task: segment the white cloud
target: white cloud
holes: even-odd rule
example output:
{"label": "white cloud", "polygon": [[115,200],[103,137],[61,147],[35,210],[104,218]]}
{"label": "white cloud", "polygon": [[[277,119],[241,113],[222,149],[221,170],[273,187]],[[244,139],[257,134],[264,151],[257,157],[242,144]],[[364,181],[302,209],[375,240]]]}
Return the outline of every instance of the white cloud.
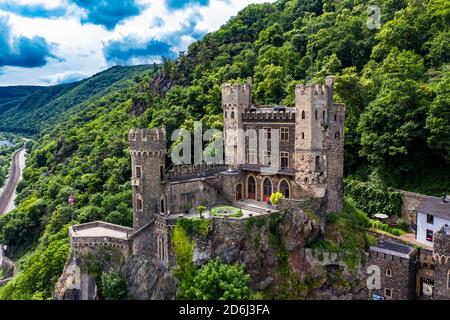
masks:
{"label": "white cloud", "polygon": [[[59,44],[58,50],[55,54],[65,61],[53,61],[49,64],[41,68],[26,69],[14,68],[0,68],[0,85],[25,84],[42,84],[41,80],[71,72],[79,72],[89,76],[105,69],[108,65],[103,55],[103,45],[111,40],[120,40],[127,37],[133,38],[139,43],[145,43],[152,39],[164,41],[172,45],[174,52],[185,50],[195,39],[188,34],[182,32],[187,22],[194,17],[196,22],[195,31],[208,32],[215,31],[228,21],[230,17],[235,15],[248,4],[267,2],[266,0],[211,0],[208,6],[191,6],[177,11],[169,11],[166,6],[164,0],[141,0],[137,2],[147,5],[145,10],[138,16],[132,17],[122,22],[113,30],[109,31],[104,28],[90,24],[80,24],[80,17],[82,13],[74,4],[68,7],[68,15],[56,19],[28,18],[9,13],[14,33],[30,37],[37,35],[44,37],[48,42]],[[49,8],[56,7],[68,2],[64,0],[17,0],[21,3],[34,4],[43,4]],[[154,60],[159,60],[158,57],[135,58],[131,63],[150,62]]]}
{"label": "white cloud", "polygon": [[78,71],[66,71],[64,72],[46,76],[43,76],[39,78],[40,81],[46,84],[53,85],[69,83],[75,82],[83,79],[89,77],[86,73]]}

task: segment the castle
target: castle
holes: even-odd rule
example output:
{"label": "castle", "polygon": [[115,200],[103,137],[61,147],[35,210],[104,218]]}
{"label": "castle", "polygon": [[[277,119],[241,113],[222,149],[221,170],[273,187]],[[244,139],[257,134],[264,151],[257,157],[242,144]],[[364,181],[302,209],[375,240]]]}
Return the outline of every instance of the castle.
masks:
{"label": "castle", "polygon": [[[251,80],[244,84],[225,84],[221,87],[224,122],[224,160],[223,164],[177,165],[170,170],[166,170],[167,138],[165,129],[135,129],[130,131],[129,140],[131,149],[134,219],[133,254],[156,255],[162,263],[170,264],[170,236],[168,232],[168,221],[178,214],[191,211],[200,205],[210,206],[225,202],[241,207],[245,206],[239,201],[247,199],[263,205],[273,192],[281,192],[286,200],[316,199],[320,204],[320,211],[323,217],[330,212],[340,212],[343,207],[343,158],[345,109],[343,105],[333,103],[334,79],[327,76],[324,85],[300,85],[295,88],[296,108],[258,106],[252,105]],[[272,145],[278,145],[279,154],[272,154]],[[255,136],[257,148],[252,150],[251,139]],[[271,165],[278,160],[278,166]]]}
{"label": "castle", "polygon": [[[146,259],[167,270],[176,263],[171,241],[171,231],[180,216],[187,218],[198,216],[196,208],[200,205],[210,208],[225,204],[238,208],[246,213],[243,217],[235,219],[209,216],[218,231],[217,241],[232,248],[237,229],[242,229],[244,219],[254,216],[261,216],[288,209],[309,207],[317,214],[323,229],[328,212],[340,212],[343,208],[343,165],[345,106],[333,102],[334,88],[334,77],[327,77],[323,85],[316,84],[298,85],[295,89],[295,107],[275,106],[261,106],[253,104],[251,79],[244,84],[224,84],[221,89],[224,124],[224,152],[222,161],[211,164],[170,164],[167,152],[168,137],[165,128],[145,129],[132,129],[129,133],[129,139],[132,167],[131,185],[133,189],[133,228],[128,228],[97,221],[70,227],[73,260],[66,265],[66,271],[75,266],[84,254],[93,254],[104,248],[116,248],[126,259],[131,256]],[[196,248],[195,258],[205,261],[215,256],[211,243],[205,243],[202,247]],[[267,200],[275,192],[281,192],[284,197],[279,202],[277,208],[268,208]],[[93,282],[86,279],[80,282],[85,283],[80,298],[87,299]]]}
{"label": "castle", "polygon": [[[318,228],[323,229],[328,213],[343,211],[343,161],[345,106],[333,103],[334,79],[327,76],[324,85],[310,84],[297,86],[295,90],[295,108],[280,106],[257,106],[252,103],[252,83],[238,84],[224,84],[221,89],[224,124],[224,149],[223,160],[213,164],[169,164],[167,152],[168,137],[165,128],[151,129],[134,129],[129,132],[129,138],[132,168],[131,184],[133,189],[133,227],[129,228],[97,221],[70,227],[72,257],[68,262],[55,292],[58,298],[67,298],[64,287],[72,288],[73,274],[86,254],[94,255],[106,248],[112,248],[127,261],[138,259],[137,267],[133,265],[126,275],[132,278],[132,286],[141,286],[143,274],[149,274],[152,284],[144,283],[145,292],[134,290],[134,296],[155,299],[173,298],[176,291],[176,285],[170,270],[176,263],[171,236],[178,219],[199,217],[198,207],[203,206],[209,209],[226,204],[246,211],[243,216],[236,218],[208,216],[211,221],[207,238],[195,238],[194,259],[197,266],[218,255],[226,262],[243,261],[252,275],[252,286],[258,289],[268,287],[270,276],[277,264],[268,252],[251,253],[253,247],[246,247],[245,221],[251,217],[261,219],[278,211],[293,212],[287,220],[288,238],[295,239],[291,243],[291,255],[303,263],[296,264],[301,274],[303,265],[314,264],[333,269],[345,267],[345,262],[338,260],[335,253],[315,255],[313,250],[305,248],[305,237],[317,238],[318,230],[304,212],[311,209],[319,218]],[[434,235],[434,248],[415,248],[392,239],[388,242],[383,239],[370,248],[367,263],[360,266],[363,275],[367,266],[376,266],[379,270],[379,287],[374,289],[367,288],[354,296],[360,299],[450,299],[450,230],[444,227]],[[86,272],[81,275],[80,287],[68,296],[74,299],[96,299],[96,281]],[[276,208],[269,208],[266,203],[269,196],[276,192],[284,194]],[[157,278],[167,282],[156,286]],[[146,265],[149,261],[150,269],[140,270]]]}

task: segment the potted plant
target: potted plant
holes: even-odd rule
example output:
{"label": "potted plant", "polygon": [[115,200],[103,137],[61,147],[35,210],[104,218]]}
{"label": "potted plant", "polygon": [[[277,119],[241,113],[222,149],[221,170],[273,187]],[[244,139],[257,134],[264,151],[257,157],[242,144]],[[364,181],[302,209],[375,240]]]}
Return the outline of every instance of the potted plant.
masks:
{"label": "potted plant", "polygon": [[204,218],[203,214],[206,210],[206,207],[202,205],[198,205],[196,209],[197,209],[200,215],[201,220],[202,219]]}

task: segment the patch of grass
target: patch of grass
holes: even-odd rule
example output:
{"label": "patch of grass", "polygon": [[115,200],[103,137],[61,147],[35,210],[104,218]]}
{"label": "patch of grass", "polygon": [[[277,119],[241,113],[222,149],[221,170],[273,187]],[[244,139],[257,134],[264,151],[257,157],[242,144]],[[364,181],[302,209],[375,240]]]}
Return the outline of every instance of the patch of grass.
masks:
{"label": "patch of grass", "polygon": [[243,216],[242,209],[237,208],[230,206],[219,206],[221,207],[216,207],[211,210],[210,212],[210,216],[223,217],[227,216],[230,217],[235,218],[239,218]]}

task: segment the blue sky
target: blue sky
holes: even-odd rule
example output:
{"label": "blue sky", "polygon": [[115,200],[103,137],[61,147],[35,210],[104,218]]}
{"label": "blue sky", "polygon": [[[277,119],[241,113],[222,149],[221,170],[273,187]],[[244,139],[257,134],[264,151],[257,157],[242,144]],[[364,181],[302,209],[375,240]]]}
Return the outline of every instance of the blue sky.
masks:
{"label": "blue sky", "polygon": [[216,30],[240,10],[251,3],[267,2],[267,0],[109,0],[0,0],[0,86],[11,85],[51,85],[76,81],[92,75],[114,65],[130,65],[146,63],[159,62],[162,56],[175,58],[179,52],[187,49],[188,45],[208,32]]}

